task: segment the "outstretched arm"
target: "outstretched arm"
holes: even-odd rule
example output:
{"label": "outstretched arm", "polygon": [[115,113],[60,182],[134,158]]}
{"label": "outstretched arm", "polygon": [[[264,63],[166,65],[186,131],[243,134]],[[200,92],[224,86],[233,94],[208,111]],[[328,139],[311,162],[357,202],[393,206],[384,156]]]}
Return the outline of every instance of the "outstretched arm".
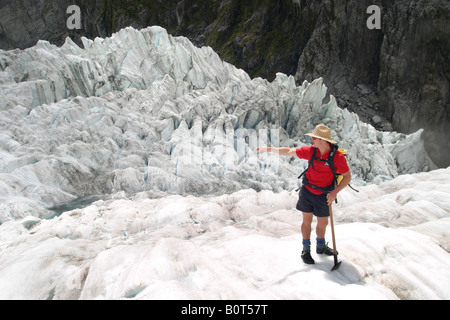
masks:
{"label": "outstretched arm", "polygon": [[296,151],[296,149],[284,147],[280,148],[270,147],[260,147],[262,148],[258,148],[257,151],[262,154],[268,152],[269,152],[281,155],[282,156],[297,156]]}

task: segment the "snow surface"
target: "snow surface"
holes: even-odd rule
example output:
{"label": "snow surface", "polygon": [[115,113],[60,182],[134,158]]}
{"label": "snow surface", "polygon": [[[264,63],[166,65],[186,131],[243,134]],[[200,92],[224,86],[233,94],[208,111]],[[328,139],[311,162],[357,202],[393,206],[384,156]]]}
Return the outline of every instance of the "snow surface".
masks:
{"label": "snow surface", "polygon": [[[83,40],[84,48],[77,47],[70,39],[60,48],[43,41],[26,50],[0,51],[0,299],[446,299],[450,297],[449,242],[450,204],[448,198],[450,168],[437,170],[424,151],[420,130],[410,135],[378,131],[358,119],[357,115],[338,108],[334,96],[326,97],[326,88],[321,78],[297,87],[293,78],[280,73],[272,83],[260,78],[252,79],[243,71],[225,62],[209,47],[197,48],[185,38],[171,36],[162,28],[154,26],[140,31],[128,27],[107,39]],[[304,135],[320,123],[330,126],[336,139],[347,149],[354,184],[361,192],[357,193],[348,188],[340,193],[335,212],[337,241],[342,267],[331,274],[332,257],[316,257],[315,267],[301,264],[301,214],[295,210],[297,177],[307,165],[306,161],[255,152],[260,145],[300,147],[311,143]]]}
{"label": "snow surface", "polygon": [[339,203],[334,206],[336,242],[342,264],[338,271],[330,272],[333,262],[333,257],[322,257],[313,253],[317,265],[304,265],[300,260],[301,243],[300,228],[302,217],[294,208],[298,196],[292,192],[242,190],[232,194],[214,197],[172,196],[156,199],[148,199],[146,193],[138,194],[132,199],[101,200],[83,209],[77,209],[50,220],[29,217],[16,221],[9,221],[0,226],[0,299],[305,299],[450,299],[450,168],[425,173],[401,176],[388,182],[360,187],[360,194],[348,189],[339,193]]}

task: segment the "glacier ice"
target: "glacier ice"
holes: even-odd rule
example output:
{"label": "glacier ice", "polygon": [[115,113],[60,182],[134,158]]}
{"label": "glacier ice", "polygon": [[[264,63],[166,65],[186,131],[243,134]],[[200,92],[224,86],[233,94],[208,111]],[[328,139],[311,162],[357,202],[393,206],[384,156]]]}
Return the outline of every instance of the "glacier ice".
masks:
{"label": "glacier ice", "polygon": [[[361,186],[359,194],[346,187],[339,195],[341,201],[334,207],[336,242],[342,264],[338,271],[330,272],[333,262],[332,257],[315,256],[316,264],[312,267],[301,262],[301,214],[294,208],[298,197],[295,192],[242,190],[231,194],[200,197],[174,195],[151,200],[144,191],[129,199],[98,200],[86,208],[68,211],[51,220],[29,217],[0,224],[0,299],[230,299],[292,300],[299,299],[444,299],[450,299],[450,168],[410,175],[402,175],[384,183]],[[328,227],[326,239],[332,238]]]}
{"label": "glacier ice", "polygon": [[359,120],[358,116],[338,107],[335,98],[331,96],[328,103],[323,103],[327,89],[321,78],[297,87],[292,77],[279,73],[273,82],[258,78],[252,79],[243,71],[225,62],[209,47],[197,48],[185,37],[172,37],[161,27],[155,26],[140,30],[125,28],[109,38],[82,39],[84,48],[80,48],[68,38],[63,46],[57,47],[45,41],[39,41],[34,47],[23,50],[0,51],[0,198],[0,222],[31,216],[43,217],[50,214],[49,208],[91,195],[128,196],[144,192],[151,198],[173,194],[186,195],[218,195],[248,188],[278,192],[297,188],[297,175],[307,166],[304,160],[286,159],[273,155],[257,155],[255,149],[261,145],[300,147],[310,143],[304,135],[320,123],[330,126],[334,136],[348,151],[350,167],[357,183],[384,181],[402,174],[431,170],[435,168],[423,148],[420,131],[407,135],[391,132],[380,132]]}

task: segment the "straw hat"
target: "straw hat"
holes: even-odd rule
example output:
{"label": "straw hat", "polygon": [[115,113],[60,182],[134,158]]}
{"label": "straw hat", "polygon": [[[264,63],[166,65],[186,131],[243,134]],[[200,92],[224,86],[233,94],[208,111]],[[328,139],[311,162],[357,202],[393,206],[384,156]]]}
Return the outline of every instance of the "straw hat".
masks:
{"label": "straw hat", "polygon": [[331,129],[328,127],[322,124],[318,125],[317,125],[313,133],[308,133],[304,135],[306,135],[320,139],[327,141],[333,144],[337,144],[337,142],[332,139],[331,134]]}

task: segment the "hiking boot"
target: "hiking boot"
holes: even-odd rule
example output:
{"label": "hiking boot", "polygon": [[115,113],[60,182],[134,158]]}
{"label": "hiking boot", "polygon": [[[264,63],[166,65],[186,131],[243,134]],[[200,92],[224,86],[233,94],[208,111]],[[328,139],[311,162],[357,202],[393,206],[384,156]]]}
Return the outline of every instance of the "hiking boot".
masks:
{"label": "hiking boot", "polygon": [[315,264],[315,262],[313,258],[311,257],[310,250],[303,250],[301,256],[302,259],[304,263],[309,264]]}
{"label": "hiking boot", "polygon": [[326,245],[322,247],[320,246],[319,245],[316,249],[316,253],[319,254],[324,254],[330,256],[334,255],[334,250],[330,248]]}

